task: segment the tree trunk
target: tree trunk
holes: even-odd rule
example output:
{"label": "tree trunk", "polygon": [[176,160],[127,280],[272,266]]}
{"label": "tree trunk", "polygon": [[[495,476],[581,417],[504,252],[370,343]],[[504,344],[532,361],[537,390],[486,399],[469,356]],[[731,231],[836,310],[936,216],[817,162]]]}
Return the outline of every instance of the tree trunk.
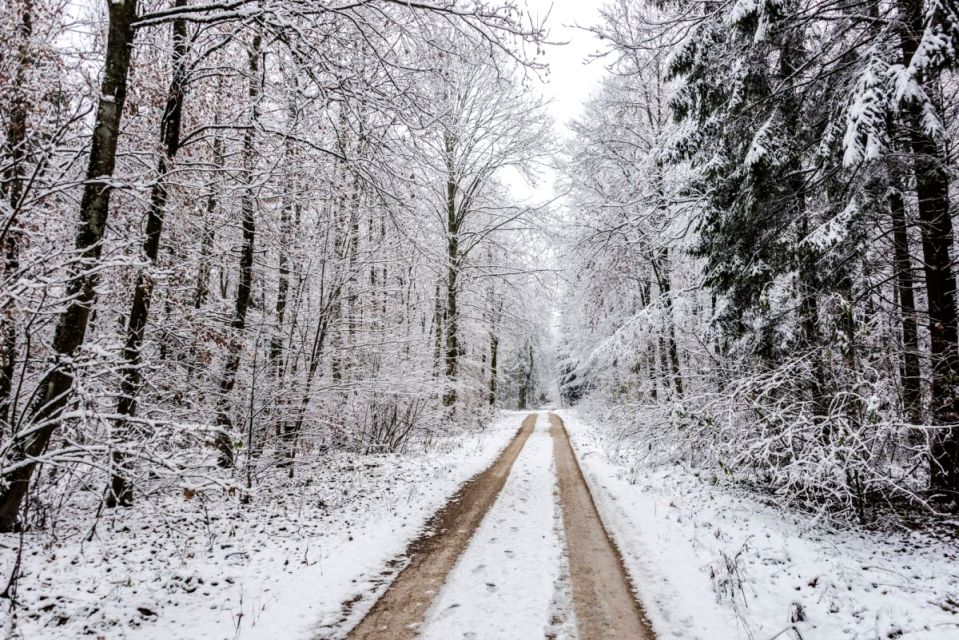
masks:
{"label": "tree trunk", "polygon": [[[179,147],[183,108],[187,45],[187,27],[185,19],[178,19],[173,22],[173,70],[166,103],[160,126],[160,139],[164,149],[157,163],[156,180],[152,188],[143,252],[149,264],[155,267],[158,257],[167,201],[167,173]],[[116,413],[122,417],[116,421],[114,430],[119,440],[125,440],[129,426],[128,419],[136,415],[137,398],[142,382],[142,366],[141,349],[148,319],[155,280],[144,268],[138,272],[127,329],[127,336],[123,355],[125,363],[122,373],[121,391]],[[106,503],[107,508],[133,505],[133,487],[124,469],[124,455],[115,451],[112,459],[113,471],[110,489],[107,494]],[[186,0],[177,0],[176,7],[186,6]]]}
{"label": "tree trunk", "polygon": [[667,250],[663,250],[660,258],[652,260],[652,264],[657,283],[663,298],[667,325],[666,338],[668,347],[669,367],[672,374],[673,386],[678,398],[682,398],[684,390],[677,344],[671,292],[671,286],[668,272],[663,274],[660,263],[667,264],[668,256]]}
{"label": "tree trunk", "polygon": [[[215,237],[213,218],[219,204],[218,199],[218,187],[215,179],[211,179],[208,184],[209,191],[206,201],[206,208],[200,258],[194,300],[194,308],[199,310],[206,301],[210,285],[211,261]],[[212,145],[213,157],[213,176],[221,171],[224,164],[223,139],[218,133],[214,133]],[[218,99],[223,96],[222,77],[218,79],[217,95]],[[219,112],[214,117],[214,125],[219,127],[220,121]]]}
{"label": "tree trunk", "polygon": [[233,441],[230,435],[233,425],[230,415],[230,396],[235,384],[242,353],[242,340],[246,324],[246,318],[251,299],[255,240],[255,195],[253,191],[253,176],[255,160],[255,128],[259,115],[260,72],[261,36],[258,32],[254,37],[248,52],[250,77],[248,95],[251,107],[250,119],[243,140],[243,171],[247,183],[241,198],[242,244],[239,266],[238,282],[233,319],[231,323],[232,334],[228,353],[220,383],[216,422],[218,429],[215,442],[219,455],[220,467],[232,467],[234,463]]}
{"label": "tree trunk", "polygon": [[[443,404],[448,407],[456,403],[457,396],[456,381],[458,373],[458,361],[460,349],[458,337],[458,307],[457,290],[458,266],[454,264],[449,264],[447,276],[446,302],[445,371],[447,389],[444,395]],[[451,239],[449,244],[451,256],[455,251],[456,239]]]}
{"label": "tree trunk", "polygon": [[490,328],[490,371],[489,394],[489,406],[495,406],[497,400],[498,382],[498,372],[499,340],[498,332],[502,311],[503,304],[500,302],[494,306],[492,325]]}
{"label": "tree trunk", "polygon": [[532,383],[534,364],[534,354],[532,344],[527,344],[528,365],[523,380],[520,385],[519,392],[519,409],[524,410],[528,408],[533,391],[532,387]]}
{"label": "tree trunk", "polygon": [[436,285],[434,297],[433,340],[434,377],[438,378],[444,370],[443,363],[442,343],[445,332],[443,325],[443,321],[445,313],[443,306],[441,294],[441,285],[439,280]]}
{"label": "tree trunk", "polygon": [[16,468],[3,477],[5,488],[0,496],[0,531],[10,531],[16,526],[19,509],[27,490],[35,465],[30,459],[40,455],[45,449],[70,398],[74,376],[71,359],[84,341],[96,295],[97,276],[96,267],[101,255],[103,238],[107,221],[121,120],[126,94],[128,73],[135,30],[131,27],[137,15],[137,0],[128,0],[108,3],[109,24],[103,77],[85,183],[80,206],[75,246],[82,260],[71,271],[66,298],[71,301],[58,320],[52,345],[56,356],[51,369],[41,379],[36,399],[29,410],[28,428],[25,432],[14,436],[8,460]]}
{"label": "tree trunk", "polygon": [[901,374],[903,390],[903,404],[909,418],[915,425],[922,422],[922,411],[921,375],[919,357],[918,336],[911,257],[909,251],[908,231],[904,204],[901,192],[893,189],[888,196],[893,229],[896,278],[896,284],[900,306],[900,316],[902,328],[902,363]]}
{"label": "tree trunk", "polygon": [[[20,268],[20,247],[22,235],[15,225],[24,190],[22,165],[25,157],[27,118],[29,107],[25,89],[28,74],[33,64],[31,59],[30,42],[33,32],[33,0],[22,0],[16,54],[16,67],[13,94],[10,98],[10,110],[7,115],[6,144],[8,148],[9,166],[4,176],[2,197],[8,200],[11,212],[6,233],[2,236],[3,256],[3,279],[9,281]],[[10,299],[5,305],[0,316],[0,434],[10,419],[12,384],[16,365],[17,355],[16,305]]]}
{"label": "tree trunk", "polygon": [[446,303],[445,370],[447,387],[443,400],[444,406],[451,406],[456,403],[457,395],[456,383],[460,350],[458,331],[458,280],[460,267],[459,238],[461,216],[458,210],[456,200],[458,190],[454,164],[455,140],[451,134],[445,134],[445,147],[447,158],[448,179],[447,184],[447,254]]}
{"label": "tree trunk", "polygon": [[[657,355],[656,345],[652,344],[643,355],[647,370],[647,376],[650,383],[650,397],[652,402],[657,402],[659,397],[658,388]],[[641,307],[647,311],[651,303],[651,293],[652,285],[651,280],[647,279],[640,284],[639,291],[640,301]]]}
{"label": "tree trunk", "polygon": [[[910,136],[918,201],[918,215],[921,232],[928,307],[932,372],[932,422],[936,425],[955,425],[959,420],[959,400],[955,383],[959,377],[959,331],[955,299],[956,282],[951,257],[953,233],[948,190],[947,160],[942,149],[926,131],[922,122],[922,107],[914,104],[909,107]],[[959,497],[959,427],[945,426],[930,433],[930,488],[937,493]],[[923,13],[921,0],[898,0],[902,23],[900,42],[903,63],[908,67],[916,51],[923,32]],[[921,82],[928,95],[933,96],[933,80],[925,77]]]}
{"label": "tree trunk", "polygon": [[[296,191],[288,184],[284,195],[285,200],[281,208],[280,231],[280,240],[278,250],[278,275],[277,296],[275,306],[275,329],[270,342],[270,362],[273,370],[278,376],[281,366],[281,360],[284,331],[284,323],[288,294],[290,269],[289,265],[288,246],[292,237],[291,230],[291,215],[297,196]],[[292,165],[292,158],[293,152],[292,143],[288,138],[286,152],[286,158]]]}
{"label": "tree trunk", "polygon": [[[811,358],[811,376],[809,382],[809,394],[818,414],[828,413],[828,401],[823,390],[825,376],[822,359],[818,351],[821,341],[819,322],[819,280],[817,272],[817,256],[811,246],[803,241],[809,236],[810,213],[807,209],[806,181],[804,177],[799,123],[803,118],[802,107],[795,84],[797,74],[802,65],[801,55],[803,46],[794,33],[785,36],[780,55],[779,79],[782,83],[782,109],[787,131],[789,151],[785,178],[787,182],[790,200],[788,204],[790,221],[795,221],[798,233],[794,256],[797,265],[800,302],[799,309],[800,315],[801,343]],[[831,438],[831,423],[827,420],[820,435],[824,443]]]}
{"label": "tree trunk", "polygon": [[[336,163],[334,171],[333,228],[335,258],[341,263],[349,259],[349,273],[354,274],[355,254],[353,250],[358,239],[359,230],[358,209],[358,184],[354,175],[352,192],[350,197],[351,205],[348,210],[344,203],[346,187],[350,172],[344,161],[340,160]],[[339,297],[334,303],[330,323],[331,327],[332,359],[331,365],[333,382],[338,385],[342,382],[346,364],[343,360],[344,344],[353,342],[355,330],[356,300],[357,284],[352,277],[347,285],[348,293],[346,301]],[[339,110],[339,127],[336,137],[338,150],[343,158],[349,157],[350,151],[348,110],[344,107]],[[348,332],[344,333],[344,326]]]}
{"label": "tree trunk", "polygon": [[497,397],[498,357],[498,353],[499,339],[494,330],[490,335],[491,342],[490,347],[491,354],[490,361],[489,406],[495,406]]}
{"label": "tree trunk", "polygon": [[334,298],[330,305],[321,311],[316,328],[307,371],[307,377],[303,388],[303,392],[295,421],[286,423],[283,429],[283,439],[286,450],[287,462],[289,466],[288,477],[292,478],[294,473],[293,461],[295,457],[296,443],[302,431],[306,413],[312,391],[313,382],[320,363],[329,329],[332,310],[332,302],[340,299],[340,290],[333,291]]}
{"label": "tree trunk", "polygon": [[[800,305],[802,333],[806,348],[815,349],[820,343],[818,311],[817,280],[815,276],[816,263],[815,256],[802,242],[809,234],[809,215],[806,209],[806,187],[803,172],[798,126],[801,121],[801,108],[794,85],[794,78],[798,68],[797,51],[799,47],[788,35],[781,54],[780,69],[780,78],[784,85],[783,94],[783,109],[791,148],[786,177],[792,202],[789,206],[792,219],[797,223],[799,233],[797,255],[801,301]],[[817,396],[821,393],[817,374],[813,394]]]}

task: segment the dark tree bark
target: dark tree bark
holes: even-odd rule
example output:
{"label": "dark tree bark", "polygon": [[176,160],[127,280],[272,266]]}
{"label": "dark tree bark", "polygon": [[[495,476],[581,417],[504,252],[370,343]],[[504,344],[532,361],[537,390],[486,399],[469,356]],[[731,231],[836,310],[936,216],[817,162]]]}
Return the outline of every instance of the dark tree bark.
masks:
{"label": "dark tree bark", "polygon": [[667,354],[668,350],[665,338],[661,333],[658,340],[658,350],[659,360],[658,365],[660,373],[656,375],[656,379],[663,381],[664,391],[668,398],[670,386],[668,374],[669,369],[668,358]]}
{"label": "dark tree bark", "polygon": [[[809,234],[809,215],[807,209],[806,185],[803,173],[799,124],[802,120],[801,104],[794,85],[796,72],[800,66],[799,53],[802,46],[793,41],[793,36],[787,36],[780,54],[780,80],[783,84],[782,93],[783,120],[785,121],[790,145],[790,155],[787,166],[786,179],[788,183],[790,216],[798,225],[800,241]],[[797,249],[801,295],[800,307],[803,337],[806,348],[813,349],[820,343],[816,270],[816,257],[807,246],[800,245]],[[813,397],[818,401],[821,395],[818,372],[814,382]]]}
{"label": "dark tree bark", "polygon": [[30,460],[45,450],[70,399],[74,376],[72,358],[84,341],[96,295],[97,276],[95,268],[100,259],[104,233],[107,221],[121,120],[127,89],[127,82],[135,30],[132,25],[137,15],[137,0],[128,0],[108,3],[108,32],[104,71],[85,183],[80,206],[75,246],[81,259],[73,269],[67,287],[68,306],[58,319],[52,346],[56,356],[51,368],[41,380],[36,398],[29,411],[26,429],[14,435],[8,460],[15,468],[3,478],[6,487],[0,495],[0,531],[11,531],[16,525],[20,506],[27,491],[36,463]]}
{"label": "dark tree bark", "polygon": [[[201,250],[194,301],[194,308],[199,310],[206,301],[210,288],[211,262],[215,239],[214,216],[219,205],[218,186],[215,179],[210,181],[208,186],[209,190],[206,201],[206,210],[205,225],[201,245]],[[214,175],[222,169],[224,163],[223,140],[219,134],[214,134],[212,145]],[[220,126],[219,114],[215,114],[214,119],[214,126]],[[222,96],[222,78],[219,78],[218,96]]]}
{"label": "dark tree bark", "polygon": [[[825,374],[821,355],[818,351],[822,341],[819,323],[819,299],[820,281],[817,271],[818,257],[811,244],[803,242],[810,233],[810,213],[808,209],[806,180],[803,169],[802,158],[803,139],[800,124],[803,120],[803,111],[799,91],[796,86],[796,79],[803,62],[802,56],[803,44],[798,38],[798,32],[794,31],[784,37],[780,54],[778,79],[782,84],[780,91],[782,98],[781,106],[789,143],[789,156],[784,177],[788,187],[788,219],[795,222],[798,233],[794,256],[797,266],[800,302],[799,306],[801,335],[801,345],[812,359],[809,385],[809,396],[820,415],[827,413],[829,400],[824,391]],[[820,435],[821,442],[828,442],[832,437],[830,421],[825,420]]]}
{"label": "dark tree bark", "polygon": [[524,377],[520,384],[519,393],[519,409],[523,410],[527,409],[532,399],[533,390],[532,386],[532,382],[534,366],[534,355],[533,346],[531,343],[527,345],[527,355],[528,359]]}
{"label": "dark tree bark", "polygon": [[443,325],[443,321],[445,313],[441,291],[441,283],[438,281],[436,285],[434,297],[433,339],[433,345],[434,377],[439,377],[444,370],[443,363],[442,343],[445,332]]}
{"label": "dark tree bark", "polygon": [[[270,341],[270,364],[278,378],[282,367],[281,358],[282,354],[284,331],[284,323],[288,297],[290,270],[288,247],[292,238],[292,211],[296,207],[297,191],[293,185],[288,184],[284,193],[284,202],[280,212],[280,234],[278,252],[278,277],[277,294],[275,306],[275,329]],[[285,143],[285,158],[289,167],[295,166],[293,142],[291,136]],[[297,115],[292,100],[288,112],[289,122],[288,126],[292,127]]]}
{"label": "dark tree bark", "polygon": [[[348,267],[350,274],[355,272],[358,255],[360,234],[360,214],[362,190],[362,185],[359,175],[354,172],[352,178],[352,190],[350,202],[348,254]],[[347,338],[350,345],[355,343],[358,322],[362,319],[358,304],[358,287],[351,277],[346,293],[347,327]],[[363,130],[361,121],[360,128],[360,136],[356,146],[356,156],[361,159],[365,151],[365,146]],[[372,238],[373,232],[371,220],[370,238]]]}
{"label": "dark tree bark", "polygon": [[892,221],[897,293],[899,298],[900,314],[902,330],[902,367],[901,374],[903,390],[903,403],[910,420],[917,424],[922,422],[922,401],[917,322],[911,257],[909,251],[908,229],[903,198],[900,191],[894,190],[889,193],[888,200]]}
{"label": "dark tree bark", "polygon": [[490,335],[490,372],[489,395],[489,406],[495,406],[497,398],[498,370],[498,353],[499,339],[494,330]]}
{"label": "dark tree bark", "polygon": [[490,330],[490,371],[489,394],[489,406],[495,406],[497,400],[498,384],[498,369],[499,341],[498,328],[502,316],[503,304],[501,301],[494,305],[494,309]]}
{"label": "dark tree bark", "polygon": [[[10,99],[10,108],[7,114],[6,143],[9,166],[3,177],[0,194],[10,205],[11,217],[2,236],[3,264],[2,279],[13,278],[20,267],[20,246],[24,238],[15,225],[24,191],[23,168],[29,107],[25,89],[28,74],[33,64],[30,51],[30,42],[33,32],[33,0],[21,0],[17,39],[15,76]],[[10,422],[12,384],[17,360],[17,336],[15,306],[10,300],[0,313],[0,431]]]}
{"label": "dark tree bark", "polygon": [[[333,217],[334,253],[339,261],[348,261],[348,272],[354,274],[359,235],[359,182],[357,176],[353,176],[349,200],[350,206],[346,208],[344,195],[351,172],[345,161],[340,158],[335,167],[336,184],[340,190],[336,203]],[[343,360],[344,345],[353,341],[356,328],[357,284],[352,276],[346,286],[348,293],[345,300],[338,296],[331,311],[330,329],[332,346],[332,375],[334,382],[338,384],[343,380],[344,370],[348,364]],[[345,107],[340,109],[338,129],[336,139],[341,158],[350,157],[351,149],[349,132],[350,128],[348,113]]]}
{"label": "dark tree bark", "polygon": [[676,336],[670,280],[668,272],[664,273],[662,267],[668,264],[668,255],[665,249],[659,258],[653,260],[652,265],[659,289],[663,298],[667,322],[666,337],[669,360],[669,368],[672,374],[672,380],[675,393],[680,399],[684,394],[684,387],[681,371],[678,347]]}
{"label": "dark tree bark", "polygon": [[[156,265],[168,198],[167,179],[171,164],[179,149],[184,97],[184,87],[187,63],[187,25],[184,19],[173,21],[172,75],[160,127],[160,139],[163,149],[157,164],[156,179],[152,188],[143,249],[144,256],[150,265]],[[126,341],[123,355],[125,363],[122,373],[121,390],[116,412],[121,418],[116,422],[115,432],[122,441],[129,430],[129,419],[136,415],[137,399],[142,383],[142,365],[141,350],[149,314],[155,280],[144,268],[137,275],[133,300],[128,320]],[[116,451],[113,455],[113,472],[110,489],[107,493],[106,504],[108,508],[133,505],[133,486],[125,469],[125,455]],[[176,0],[175,7],[186,7],[186,0]]]}
{"label": "dark tree bark", "polygon": [[220,381],[216,420],[218,429],[215,442],[219,455],[220,467],[232,467],[234,463],[234,449],[230,435],[233,425],[230,415],[230,396],[235,385],[241,359],[243,334],[246,326],[246,319],[251,299],[256,230],[255,221],[255,195],[253,191],[253,176],[255,160],[255,128],[259,117],[260,63],[262,36],[258,33],[254,36],[248,52],[249,62],[249,86],[248,95],[251,106],[250,122],[244,133],[242,153],[243,170],[246,186],[241,197],[242,245],[239,263],[239,276],[233,316],[231,323],[232,334],[227,357]]}
{"label": "dark tree bark", "polygon": [[284,332],[284,324],[288,293],[290,272],[287,246],[289,242],[290,210],[285,204],[281,211],[281,234],[278,261],[278,282],[275,309],[276,327],[270,343],[270,360],[274,370],[279,370],[281,366],[281,361]]}
{"label": "dark tree bark", "polygon": [[[959,424],[959,397],[956,386],[959,375],[959,326],[955,300],[956,282],[951,255],[953,232],[948,190],[947,160],[943,150],[923,127],[921,105],[909,105],[910,140],[918,203],[918,217],[921,233],[929,319],[932,399],[931,414],[933,424],[943,426],[930,432],[930,487],[934,492],[959,497],[959,428],[949,425]],[[924,29],[922,0],[898,0],[901,19],[900,42],[903,63],[908,67],[916,51]],[[932,78],[922,78],[922,85],[930,97],[935,96]]]}
{"label": "dark tree bark", "polygon": [[284,425],[282,435],[286,452],[288,468],[288,475],[291,479],[294,474],[293,460],[295,459],[296,445],[302,430],[307,410],[312,393],[313,382],[321,361],[330,327],[333,307],[340,299],[341,289],[337,288],[331,294],[331,298],[320,312],[315,331],[307,369],[307,375],[295,420],[288,422]]}
{"label": "dark tree bark", "polygon": [[462,217],[456,202],[458,190],[455,172],[454,157],[456,142],[452,134],[445,134],[445,147],[448,173],[447,180],[446,209],[447,213],[447,254],[445,346],[445,371],[447,388],[443,398],[443,405],[448,406],[455,404],[457,397],[456,383],[460,350],[458,330],[458,280],[460,269],[459,235]]}

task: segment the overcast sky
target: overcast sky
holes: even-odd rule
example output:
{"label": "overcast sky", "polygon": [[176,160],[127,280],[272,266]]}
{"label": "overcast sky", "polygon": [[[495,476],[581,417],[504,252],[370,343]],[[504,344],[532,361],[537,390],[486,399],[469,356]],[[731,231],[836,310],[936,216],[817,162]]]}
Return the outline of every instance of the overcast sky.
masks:
{"label": "overcast sky", "polygon": [[532,16],[549,16],[546,25],[549,31],[549,41],[567,44],[547,46],[545,58],[551,69],[540,89],[545,96],[553,100],[551,111],[560,125],[577,116],[583,104],[604,72],[602,61],[589,62],[589,56],[600,50],[601,44],[598,39],[576,26],[589,27],[598,22],[598,12],[604,0],[525,0]]}
{"label": "overcast sky", "polygon": [[[602,61],[589,62],[589,56],[600,50],[601,44],[597,39],[576,26],[591,26],[597,22],[599,8],[604,4],[604,0],[525,0],[531,16],[548,17],[546,24],[551,42],[567,43],[547,46],[544,60],[550,65],[550,74],[544,74],[542,82],[535,82],[531,90],[539,91],[550,102],[549,110],[556,122],[558,135],[567,135],[565,123],[579,115],[584,104],[604,73]],[[553,179],[551,175],[544,175],[540,185],[531,188],[517,175],[504,177],[516,197],[541,201],[550,198]]]}

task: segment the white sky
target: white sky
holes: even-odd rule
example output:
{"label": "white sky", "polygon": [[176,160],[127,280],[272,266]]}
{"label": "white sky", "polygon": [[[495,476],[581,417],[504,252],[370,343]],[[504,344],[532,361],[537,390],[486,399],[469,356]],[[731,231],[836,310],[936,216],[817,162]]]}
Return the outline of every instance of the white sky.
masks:
{"label": "white sky", "polygon": [[[588,27],[597,23],[599,10],[604,4],[604,0],[525,0],[530,16],[542,18],[549,16],[546,21],[550,42],[566,44],[547,45],[545,53],[540,59],[548,64],[550,69],[548,74],[544,74],[541,82],[534,82],[533,90],[538,91],[550,102],[549,111],[556,122],[558,135],[563,136],[567,135],[566,123],[580,114],[583,106],[605,72],[602,60],[589,62],[589,56],[601,50],[602,46],[599,40],[577,26]],[[549,171],[544,171],[540,183],[532,188],[518,175],[503,176],[515,197],[522,200],[543,201],[551,198],[553,177]]]}
{"label": "white sky", "polygon": [[546,26],[549,32],[549,41],[567,44],[546,46],[545,60],[550,66],[550,72],[540,86],[542,94],[553,101],[550,110],[561,129],[565,122],[579,115],[582,106],[604,73],[603,60],[589,62],[589,55],[602,51],[602,43],[591,34],[576,26],[589,27],[597,23],[599,10],[604,4],[604,0],[525,0],[531,16],[543,18],[548,15]]}

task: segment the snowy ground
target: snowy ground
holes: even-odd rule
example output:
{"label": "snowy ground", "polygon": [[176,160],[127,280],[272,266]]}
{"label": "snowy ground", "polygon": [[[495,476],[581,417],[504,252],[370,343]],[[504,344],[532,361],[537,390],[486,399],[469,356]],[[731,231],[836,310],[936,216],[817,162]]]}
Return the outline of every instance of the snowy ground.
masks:
{"label": "snowy ground", "polygon": [[766,504],[737,489],[676,467],[653,470],[632,464],[628,455],[610,456],[611,446],[585,416],[569,410],[561,412],[594,498],[608,530],[620,548],[635,586],[660,640],[678,638],[770,640],[776,638],[839,640],[891,639],[916,640],[955,640],[959,635],[959,550],[954,540],[936,540],[930,533],[912,531],[892,532],[837,531]]}
{"label": "snowy ground", "polygon": [[[101,518],[92,541],[84,542],[90,528],[60,533],[56,539],[45,533],[26,535],[18,610],[0,609],[0,621],[7,637],[35,640],[85,637],[119,639],[235,639],[314,638],[342,620],[341,603],[370,590],[389,561],[402,553],[429,517],[466,480],[487,467],[515,433],[523,414],[505,414],[483,433],[453,438],[424,454],[358,456],[341,454],[324,458],[289,485],[281,479],[261,488],[249,506],[221,492],[197,495],[187,502],[183,495],[166,495],[136,509]],[[20,538],[9,534],[0,537],[0,575],[7,580]]]}
{"label": "snowy ground", "polygon": [[[85,542],[89,529],[27,535],[18,610],[0,610],[6,637],[36,639],[83,638],[154,639],[311,638],[334,636],[362,616],[362,604],[344,613],[341,604],[384,588],[385,570],[464,480],[486,468],[514,435],[524,413],[506,414],[484,433],[454,438],[424,455],[331,456],[289,485],[280,480],[263,485],[250,506],[229,495],[168,496],[100,520],[92,540]],[[660,639],[945,640],[959,638],[959,550],[953,539],[936,540],[929,532],[836,530],[781,509],[711,477],[674,467],[651,469],[634,463],[624,447],[611,445],[583,414],[563,410],[563,418],[603,521],[620,549],[634,585]],[[422,635],[426,640],[575,638],[561,515],[556,498],[553,447],[545,414],[541,414],[503,489],[429,611]],[[0,568],[9,576],[19,538],[0,536]]]}
{"label": "snowy ground", "polygon": [[559,638],[570,609],[568,579],[562,572],[564,547],[561,537],[561,516],[557,505],[552,440],[547,417],[545,413],[539,416],[535,430],[523,448],[502,491],[449,576],[445,585],[429,612],[420,637],[424,640],[507,640],[542,638],[548,632]]}

